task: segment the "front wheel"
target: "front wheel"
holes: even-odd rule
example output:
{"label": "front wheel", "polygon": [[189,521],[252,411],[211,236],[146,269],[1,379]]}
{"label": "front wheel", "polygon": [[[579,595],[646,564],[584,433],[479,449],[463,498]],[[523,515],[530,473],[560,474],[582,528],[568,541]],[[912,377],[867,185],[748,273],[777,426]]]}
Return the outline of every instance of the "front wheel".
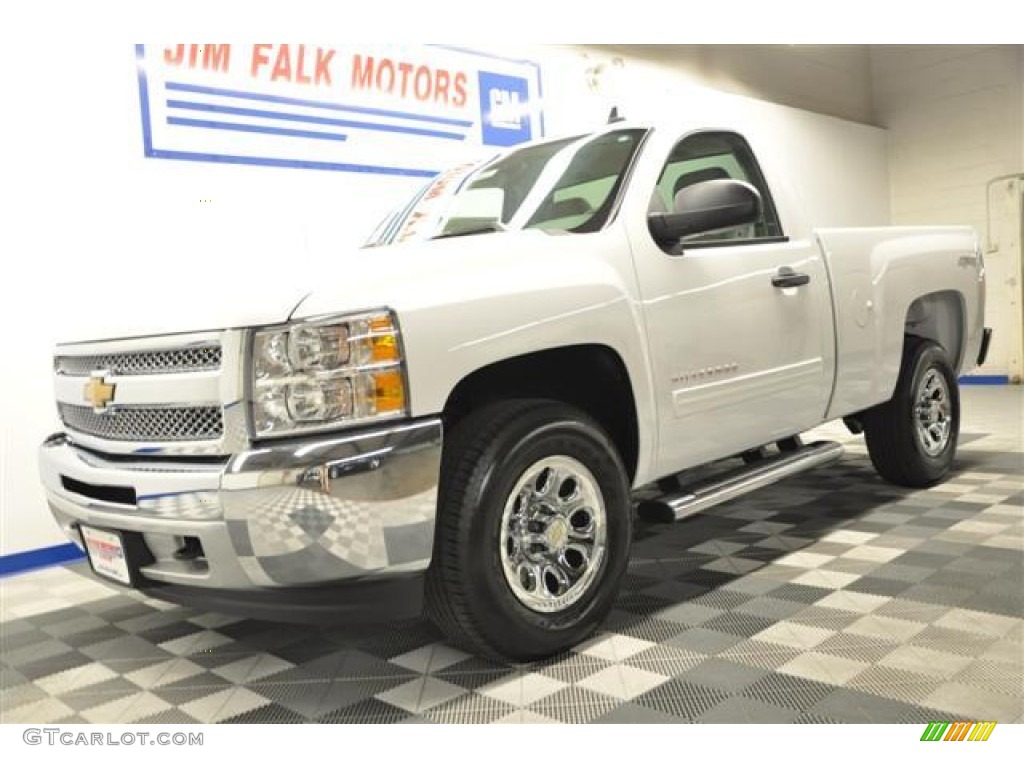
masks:
{"label": "front wheel", "polygon": [[897,484],[912,487],[926,487],[943,479],[951,469],[958,441],[960,413],[959,394],[956,376],[945,350],[933,341],[908,335],[906,341],[896,389],[891,400],[869,410],[863,419],[868,450],[874,467],[882,477]]}
{"label": "front wheel", "polygon": [[631,532],[629,486],[624,468],[612,441],[589,416],[563,403],[541,400],[509,400],[483,407],[456,426],[445,446],[434,555],[427,582],[427,615],[456,643],[486,656],[522,661],[545,657],[571,647],[592,633],[611,608],[627,565]]}

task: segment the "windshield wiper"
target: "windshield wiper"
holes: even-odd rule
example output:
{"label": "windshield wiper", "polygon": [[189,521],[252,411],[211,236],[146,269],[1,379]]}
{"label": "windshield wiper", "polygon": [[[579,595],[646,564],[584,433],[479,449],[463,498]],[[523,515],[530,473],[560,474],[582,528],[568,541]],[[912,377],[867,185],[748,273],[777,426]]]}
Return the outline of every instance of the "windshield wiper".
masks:
{"label": "windshield wiper", "polygon": [[499,222],[494,222],[489,224],[483,225],[441,234],[433,237],[430,239],[443,239],[463,236],[483,234],[507,231],[507,228]]}

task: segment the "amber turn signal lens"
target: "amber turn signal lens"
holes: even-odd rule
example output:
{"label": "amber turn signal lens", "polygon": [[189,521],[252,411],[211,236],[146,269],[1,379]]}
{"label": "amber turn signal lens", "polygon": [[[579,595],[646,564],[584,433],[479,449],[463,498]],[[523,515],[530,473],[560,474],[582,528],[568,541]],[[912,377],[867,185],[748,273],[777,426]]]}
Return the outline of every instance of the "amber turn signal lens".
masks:
{"label": "amber turn signal lens", "polygon": [[405,401],[404,382],[401,372],[396,370],[373,373],[376,405],[377,414],[400,411],[405,410]]}
{"label": "amber turn signal lens", "polygon": [[369,327],[372,336],[370,340],[371,348],[371,361],[376,362],[399,362],[399,351],[394,327],[389,317],[377,317],[370,320]]}

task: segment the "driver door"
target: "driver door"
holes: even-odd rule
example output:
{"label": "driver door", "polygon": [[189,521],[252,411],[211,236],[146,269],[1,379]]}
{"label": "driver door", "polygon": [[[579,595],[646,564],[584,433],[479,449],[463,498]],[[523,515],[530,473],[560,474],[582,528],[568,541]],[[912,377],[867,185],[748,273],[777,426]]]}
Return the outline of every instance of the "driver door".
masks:
{"label": "driver door", "polygon": [[[647,230],[631,238],[648,337],[659,419],[657,467],[663,475],[784,438],[817,425],[825,412],[831,384],[832,329],[826,270],[815,242],[787,239],[755,157],[743,137],[729,131],[691,133],[673,146],[651,195],[651,210],[671,211],[676,193],[684,187],[712,179],[731,178],[753,183],[762,196],[762,212],[757,222],[729,230],[695,235],[666,250],[658,245]],[[771,279],[785,266],[810,278],[800,287],[778,288]]]}

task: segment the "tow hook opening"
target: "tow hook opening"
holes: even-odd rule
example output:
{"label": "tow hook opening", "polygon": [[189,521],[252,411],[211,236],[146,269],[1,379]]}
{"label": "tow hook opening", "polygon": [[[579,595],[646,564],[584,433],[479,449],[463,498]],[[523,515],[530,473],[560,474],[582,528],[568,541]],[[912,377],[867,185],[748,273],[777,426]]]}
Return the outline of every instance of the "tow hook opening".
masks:
{"label": "tow hook opening", "polygon": [[193,561],[205,557],[201,542],[197,537],[191,536],[185,536],[183,540],[183,546],[176,550],[173,555],[174,559],[180,561]]}

